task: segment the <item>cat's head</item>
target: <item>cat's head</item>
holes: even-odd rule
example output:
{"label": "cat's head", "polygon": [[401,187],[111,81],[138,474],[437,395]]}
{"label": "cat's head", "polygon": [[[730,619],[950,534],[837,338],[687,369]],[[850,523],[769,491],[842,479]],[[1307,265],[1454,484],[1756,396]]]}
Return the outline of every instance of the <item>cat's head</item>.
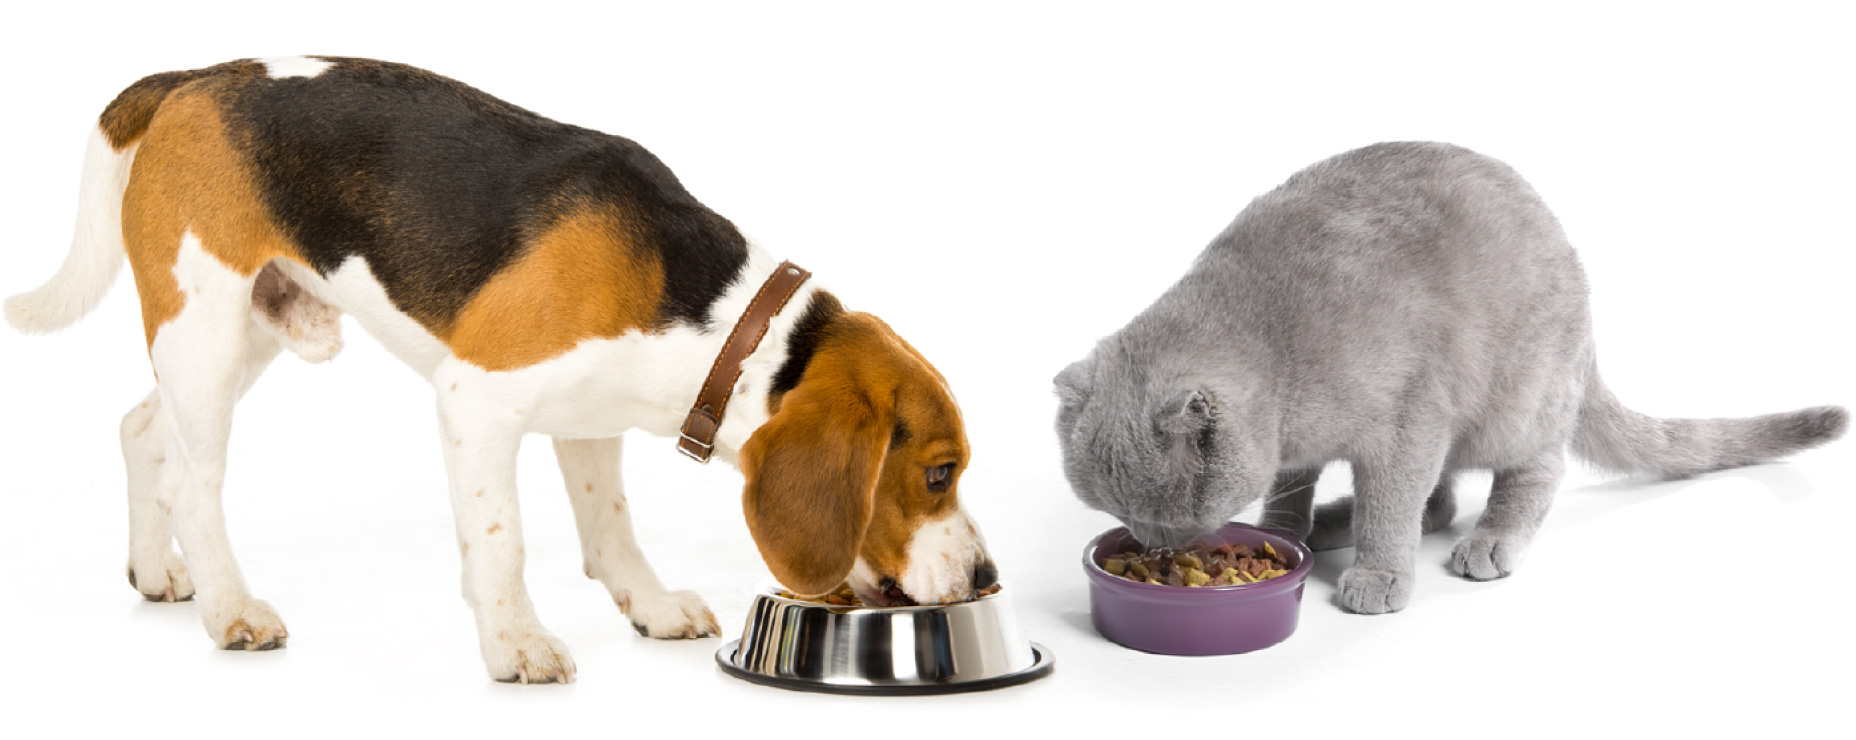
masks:
{"label": "cat's head", "polygon": [[1054,380],[1060,403],[1056,424],[1066,475],[1076,496],[1086,505],[1118,517],[1144,545],[1180,547],[1217,528],[1266,494],[1276,468],[1276,444],[1272,426],[1257,423],[1244,406],[1250,394],[1233,390],[1233,384],[1192,381],[1193,372],[1173,372],[1130,357],[1130,353],[1106,346],[1061,371]]}

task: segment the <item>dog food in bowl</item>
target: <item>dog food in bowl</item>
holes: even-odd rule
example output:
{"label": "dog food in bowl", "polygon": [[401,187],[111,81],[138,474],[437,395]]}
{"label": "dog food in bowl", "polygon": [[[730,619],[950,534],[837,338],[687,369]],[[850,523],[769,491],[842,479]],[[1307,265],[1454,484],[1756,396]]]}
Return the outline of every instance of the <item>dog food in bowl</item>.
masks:
{"label": "dog food in bowl", "polygon": [[1183,551],[1161,548],[1140,552],[1129,550],[1105,557],[1098,564],[1107,572],[1134,582],[1192,588],[1236,585],[1259,582],[1287,574],[1293,566],[1268,542],[1254,549],[1249,543],[1196,544]]}
{"label": "dog food in bowl", "polygon": [[[848,584],[841,584],[836,588],[821,597],[806,597],[798,595],[788,590],[782,589],[777,593],[780,597],[793,600],[837,606],[860,607],[866,606]],[[1001,585],[996,583],[980,591],[978,597],[990,596],[999,592]]]}
{"label": "dog food in bowl", "polygon": [[836,606],[863,606],[862,602],[848,584],[840,584],[836,589],[822,596],[816,597],[807,597],[798,595],[788,590],[782,589],[777,593],[783,598],[814,603],[819,603]]}

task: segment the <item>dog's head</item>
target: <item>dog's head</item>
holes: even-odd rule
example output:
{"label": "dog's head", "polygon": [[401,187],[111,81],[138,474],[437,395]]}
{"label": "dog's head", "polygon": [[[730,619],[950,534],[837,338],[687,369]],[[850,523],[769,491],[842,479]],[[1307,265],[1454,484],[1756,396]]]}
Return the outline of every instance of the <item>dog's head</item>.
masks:
{"label": "dog's head", "polygon": [[772,574],[790,590],[805,595],[822,594],[846,580],[866,603],[881,605],[932,604],[966,600],[998,579],[980,534],[958,503],[958,483],[970,456],[960,412],[940,373],[883,322],[867,314],[834,312],[818,330],[816,345],[796,385],[773,400],[774,414],[741,448],[740,461],[746,480],[743,501],[748,526]]}

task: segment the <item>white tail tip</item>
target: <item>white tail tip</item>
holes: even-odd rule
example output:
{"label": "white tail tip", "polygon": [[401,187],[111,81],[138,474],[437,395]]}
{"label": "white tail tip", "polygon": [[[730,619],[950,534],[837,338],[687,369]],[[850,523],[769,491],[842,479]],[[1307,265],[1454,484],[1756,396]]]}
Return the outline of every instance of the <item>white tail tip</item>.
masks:
{"label": "white tail tip", "polygon": [[30,334],[43,334],[68,326],[82,315],[82,307],[73,307],[79,309],[74,317],[71,311],[60,311],[55,301],[49,301],[37,291],[11,296],[5,301],[4,312],[7,323],[22,332]]}
{"label": "white tail tip", "polygon": [[86,150],[80,187],[77,221],[72,245],[57,273],[40,288],[8,298],[3,309],[8,323],[25,333],[41,334],[68,327],[96,307],[118,275],[126,255],[122,239],[121,206],[136,146],[130,145],[121,152],[114,151],[100,129],[93,132]]}

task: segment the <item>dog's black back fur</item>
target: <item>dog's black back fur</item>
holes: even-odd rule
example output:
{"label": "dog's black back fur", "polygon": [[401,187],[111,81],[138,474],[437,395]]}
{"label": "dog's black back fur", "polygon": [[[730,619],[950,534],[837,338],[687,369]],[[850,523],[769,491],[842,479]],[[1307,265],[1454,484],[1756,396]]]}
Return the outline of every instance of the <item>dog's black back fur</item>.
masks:
{"label": "dog's black back fur", "polygon": [[552,121],[453,80],[413,67],[371,60],[323,57],[335,65],[315,77],[243,76],[229,83],[222,101],[227,127],[236,144],[250,155],[263,205],[318,272],[327,275],[352,256],[363,257],[395,306],[441,335],[489,277],[519,256],[524,242],[576,207],[592,203],[615,205],[637,220],[642,244],[656,251],[666,284],[656,323],[709,323],[709,307],[738,275],[747,256],[745,240],[730,222],[701,205],[657,158],[629,139]]}

